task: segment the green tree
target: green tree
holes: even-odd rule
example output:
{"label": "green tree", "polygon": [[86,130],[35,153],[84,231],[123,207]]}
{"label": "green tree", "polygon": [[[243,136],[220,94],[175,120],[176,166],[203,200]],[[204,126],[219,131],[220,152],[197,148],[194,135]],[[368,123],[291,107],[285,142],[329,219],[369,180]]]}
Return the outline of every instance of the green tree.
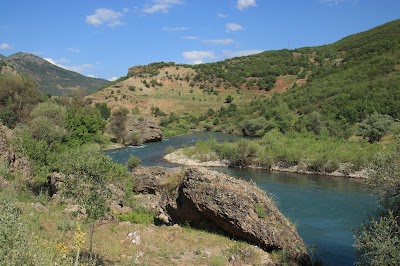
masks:
{"label": "green tree", "polygon": [[71,144],[75,145],[79,145],[92,142],[101,142],[102,136],[105,126],[106,122],[102,119],[98,110],[94,108],[89,106],[85,107],[76,107],[72,106],[67,109],[67,124],[66,126],[69,134],[68,136],[68,140]]}
{"label": "green tree", "polygon": [[[108,108],[106,103],[96,103],[95,106],[99,111],[101,116],[104,120],[106,120],[110,117],[111,113],[110,109]],[[132,87],[131,85],[130,87]]]}
{"label": "green tree", "polygon": [[123,107],[120,107],[112,113],[109,124],[109,126],[111,133],[115,135],[116,138],[119,143],[123,143],[123,140],[125,135],[127,116],[129,112],[127,108]]}
{"label": "green tree", "polygon": [[225,99],[225,103],[232,103],[233,99],[234,98],[230,95],[228,95]]}
{"label": "green tree", "polygon": [[0,75],[0,119],[3,124],[11,128],[15,127],[17,123],[24,122],[28,120],[31,111],[40,100],[40,95],[36,81],[32,78],[27,76],[13,75]]}
{"label": "green tree", "polygon": [[127,164],[128,168],[133,169],[139,166],[141,163],[142,162],[140,158],[136,156],[132,156],[134,155],[130,156],[127,162]]}
{"label": "green tree", "polygon": [[29,129],[33,137],[38,140],[44,140],[50,145],[54,142],[63,138],[67,133],[66,128],[66,108],[55,103],[49,102],[39,103],[31,113],[32,120],[28,123],[29,125]]}
{"label": "green tree", "polygon": [[359,228],[355,230],[355,242],[354,247],[356,248],[358,265],[400,265],[400,136],[396,136],[396,144],[393,150],[384,154],[379,155],[375,160],[372,168],[372,173],[369,177],[368,184],[372,192],[377,196],[380,203],[386,209],[377,214],[377,216],[372,218],[369,224],[364,224]]}
{"label": "green tree", "polygon": [[113,163],[110,158],[102,153],[99,149],[92,146],[88,146],[70,150],[60,155],[59,159],[56,165],[57,170],[67,176],[64,182],[61,193],[65,196],[76,201],[82,209],[86,212],[88,221],[90,224],[90,247],[89,245],[90,261],[92,258],[92,249],[95,221],[104,216],[109,210],[107,202],[111,194],[108,183],[113,180],[119,179],[127,174],[127,169],[122,165]]}
{"label": "green tree", "polygon": [[385,115],[375,112],[365,118],[359,125],[358,132],[357,130],[357,135],[364,137],[362,138],[367,138],[370,143],[372,143],[380,140],[383,136],[390,128],[393,121],[392,117],[388,115]]}

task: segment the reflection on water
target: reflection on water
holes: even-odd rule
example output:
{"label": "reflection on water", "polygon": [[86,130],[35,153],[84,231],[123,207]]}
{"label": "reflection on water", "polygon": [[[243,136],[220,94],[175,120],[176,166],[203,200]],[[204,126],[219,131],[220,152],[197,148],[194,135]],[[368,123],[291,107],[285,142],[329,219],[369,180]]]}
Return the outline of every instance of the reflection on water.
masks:
{"label": "reflection on water", "polygon": [[[326,176],[304,175],[289,173],[272,172],[263,170],[243,169],[214,168],[214,169],[245,180],[253,180],[260,187],[273,197],[279,208],[296,226],[300,235],[309,246],[317,245],[317,255],[321,258],[325,265],[353,265],[355,260],[353,242],[352,228],[358,226],[367,219],[369,214],[377,208],[375,199],[366,191],[364,181]],[[129,147],[106,152],[117,162],[125,164],[130,155],[138,155],[146,166],[160,165],[170,167],[177,166],[162,160],[168,146],[177,148],[186,145],[194,145],[197,140],[213,137],[218,140],[226,140],[231,141],[240,137],[227,134],[217,133],[206,133],[200,132],[189,135],[176,137],[156,143],[148,143],[141,147]]]}

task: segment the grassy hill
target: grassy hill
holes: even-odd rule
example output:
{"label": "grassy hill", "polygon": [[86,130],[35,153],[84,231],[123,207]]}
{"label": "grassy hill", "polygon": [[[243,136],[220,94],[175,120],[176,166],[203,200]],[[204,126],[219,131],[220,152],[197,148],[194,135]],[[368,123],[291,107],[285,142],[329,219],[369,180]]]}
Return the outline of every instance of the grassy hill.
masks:
{"label": "grassy hill", "polygon": [[39,90],[43,93],[54,95],[67,95],[78,89],[81,89],[87,93],[93,93],[101,87],[108,83],[108,81],[103,79],[86,77],[78,73],[58,67],[39,57],[28,53],[17,53],[8,57],[0,58],[3,62],[12,67],[20,73],[30,75],[36,79],[39,85]]}
{"label": "grassy hill", "polygon": [[[163,62],[130,68],[127,76],[122,78],[109,87],[92,96],[95,100],[105,102],[112,107],[121,104],[142,113],[151,113],[156,107],[166,114],[174,113],[172,118],[166,118],[162,121],[164,125],[232,132],[242,132],[250,120],[260,136],[275,127],[284,133],[291,130],[306,131],[338,137],[348,137],[354,130],[354,125],[373,112],[389,115],[396,119],[400,119],[400,20],[396,20],[367,31],[349,36],[332,44],[316,47],[308,47],[291,50],[268,51],[253,55],[229,59],[219,62],[196,65],[179,65]],[[233,106],[225,101],[228,94],[233,98]]]}

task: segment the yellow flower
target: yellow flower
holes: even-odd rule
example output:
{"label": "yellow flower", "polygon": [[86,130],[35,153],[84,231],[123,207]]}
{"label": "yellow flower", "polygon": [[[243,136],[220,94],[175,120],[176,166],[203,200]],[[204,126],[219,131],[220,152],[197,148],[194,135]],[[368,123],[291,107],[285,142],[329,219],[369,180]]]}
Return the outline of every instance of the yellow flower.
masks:
{"label": "yellow flower", "polygon": [[65,243],[62,242],[57,244],[57,248],[58,252],[62,254],[66,254],[67,252],[67,245],[66,247]]}
{"label": "yellow flower", "polygon": [[80,226],[78,223],[76,230],[74,238],[74,242],[77,249],[77,250],[81,250],[85,242],[85,238],[86,234],[82,231]]}

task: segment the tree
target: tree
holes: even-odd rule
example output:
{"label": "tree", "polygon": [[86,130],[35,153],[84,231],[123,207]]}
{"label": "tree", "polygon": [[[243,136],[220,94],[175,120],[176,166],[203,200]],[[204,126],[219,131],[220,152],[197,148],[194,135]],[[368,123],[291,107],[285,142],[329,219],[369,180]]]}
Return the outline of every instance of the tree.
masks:
{"label": "tree", "polygon": [[225,99],[225,103],[232,103],[233,99],[234,98],[230,95],[228,95]]}
{"label": "tree", "polygon": [[66,124],[66,108],[55,103],[49,102],[39,103],[31,113],[31,117],[33,118],[29,123],[29,128],[32,135],[36,140],[44,140],[50,145],[54,142],[63,138],[67,133],[65,128]]}
{"label": "tree", "polygon": [[387,115],[380,114],[376,112],[374,112],[365,118],[359,125],[358,132],[357,130],[357,135],[364,137],[362,138],[367,138],[370,143],[372,143],[380,140],[387,131],[389,130],[393,120],[391,116]]}
{"label": "tree", "polygon": [[76,201],[82,209],[86,212],[88,220],[90,224],[90,245],[89,249],[90,257],[90,261],[92,258],[92,247],[95,221],[104,216],[109,210],[107,201],[111,193],[108,184],[110,181],[126,176],[127,170],[123,165],[113,163],[110,158],[102,153],[99,149],[92,146],[88,146],[70,150],[61,154],[56,166],[57,170],[68,177],[64,180],[61,194]]}
{"label": "tree", "polygon": [[30,113],[33,108],[40,100],[40,95],[36,81],[32,78],[27,76],[13,75],[0,75],[0,119],[2,123],[8,127],[13,128],[18,123],[27,121]]}
{"label": "tree", "polygon": [[354,247],[356,248],[358,265],[400,265],[400,134],[396,138],[396,144],[393,150],[384,154],[379,155],[375,160],[372,168],[372,173],[369,177],[368,184],[372,192],[377,196],[380,203],[385,209],[372,218],[369,224],[364,224],[359,228],[355,230],[355,242]]}
{"label": "tree", "polygon": [[109,123],[111,133],[114,134],[118,142],[122,143],[124,137],[126,133],[125,131],[126,127],[126,122],[128,113],[129,113],[128,109],[124,107],[120,107],[120,108],[114,111],[111,116],[110,121],[110,125]]}
{"label": "tree", "polygon": [[68,138],[70,143],[78,145],[84,144],[95,141],[96,142],[101,142],[101,136],[104,130],[106,122],[101,118],[99,111],[95,108],[87,106],[88,107],[76,107],[72,106],[67,109],[67,124],[66,126],[69,134]]}
{"label": "tree", "polygon": [[[104,120],[106,120],[110,117],[111,113],[109,108],[108,108],[106,103],[96,103],[95,106],[99,111],[101,116]],[[132,87],[131,85],[130,87]]]}

